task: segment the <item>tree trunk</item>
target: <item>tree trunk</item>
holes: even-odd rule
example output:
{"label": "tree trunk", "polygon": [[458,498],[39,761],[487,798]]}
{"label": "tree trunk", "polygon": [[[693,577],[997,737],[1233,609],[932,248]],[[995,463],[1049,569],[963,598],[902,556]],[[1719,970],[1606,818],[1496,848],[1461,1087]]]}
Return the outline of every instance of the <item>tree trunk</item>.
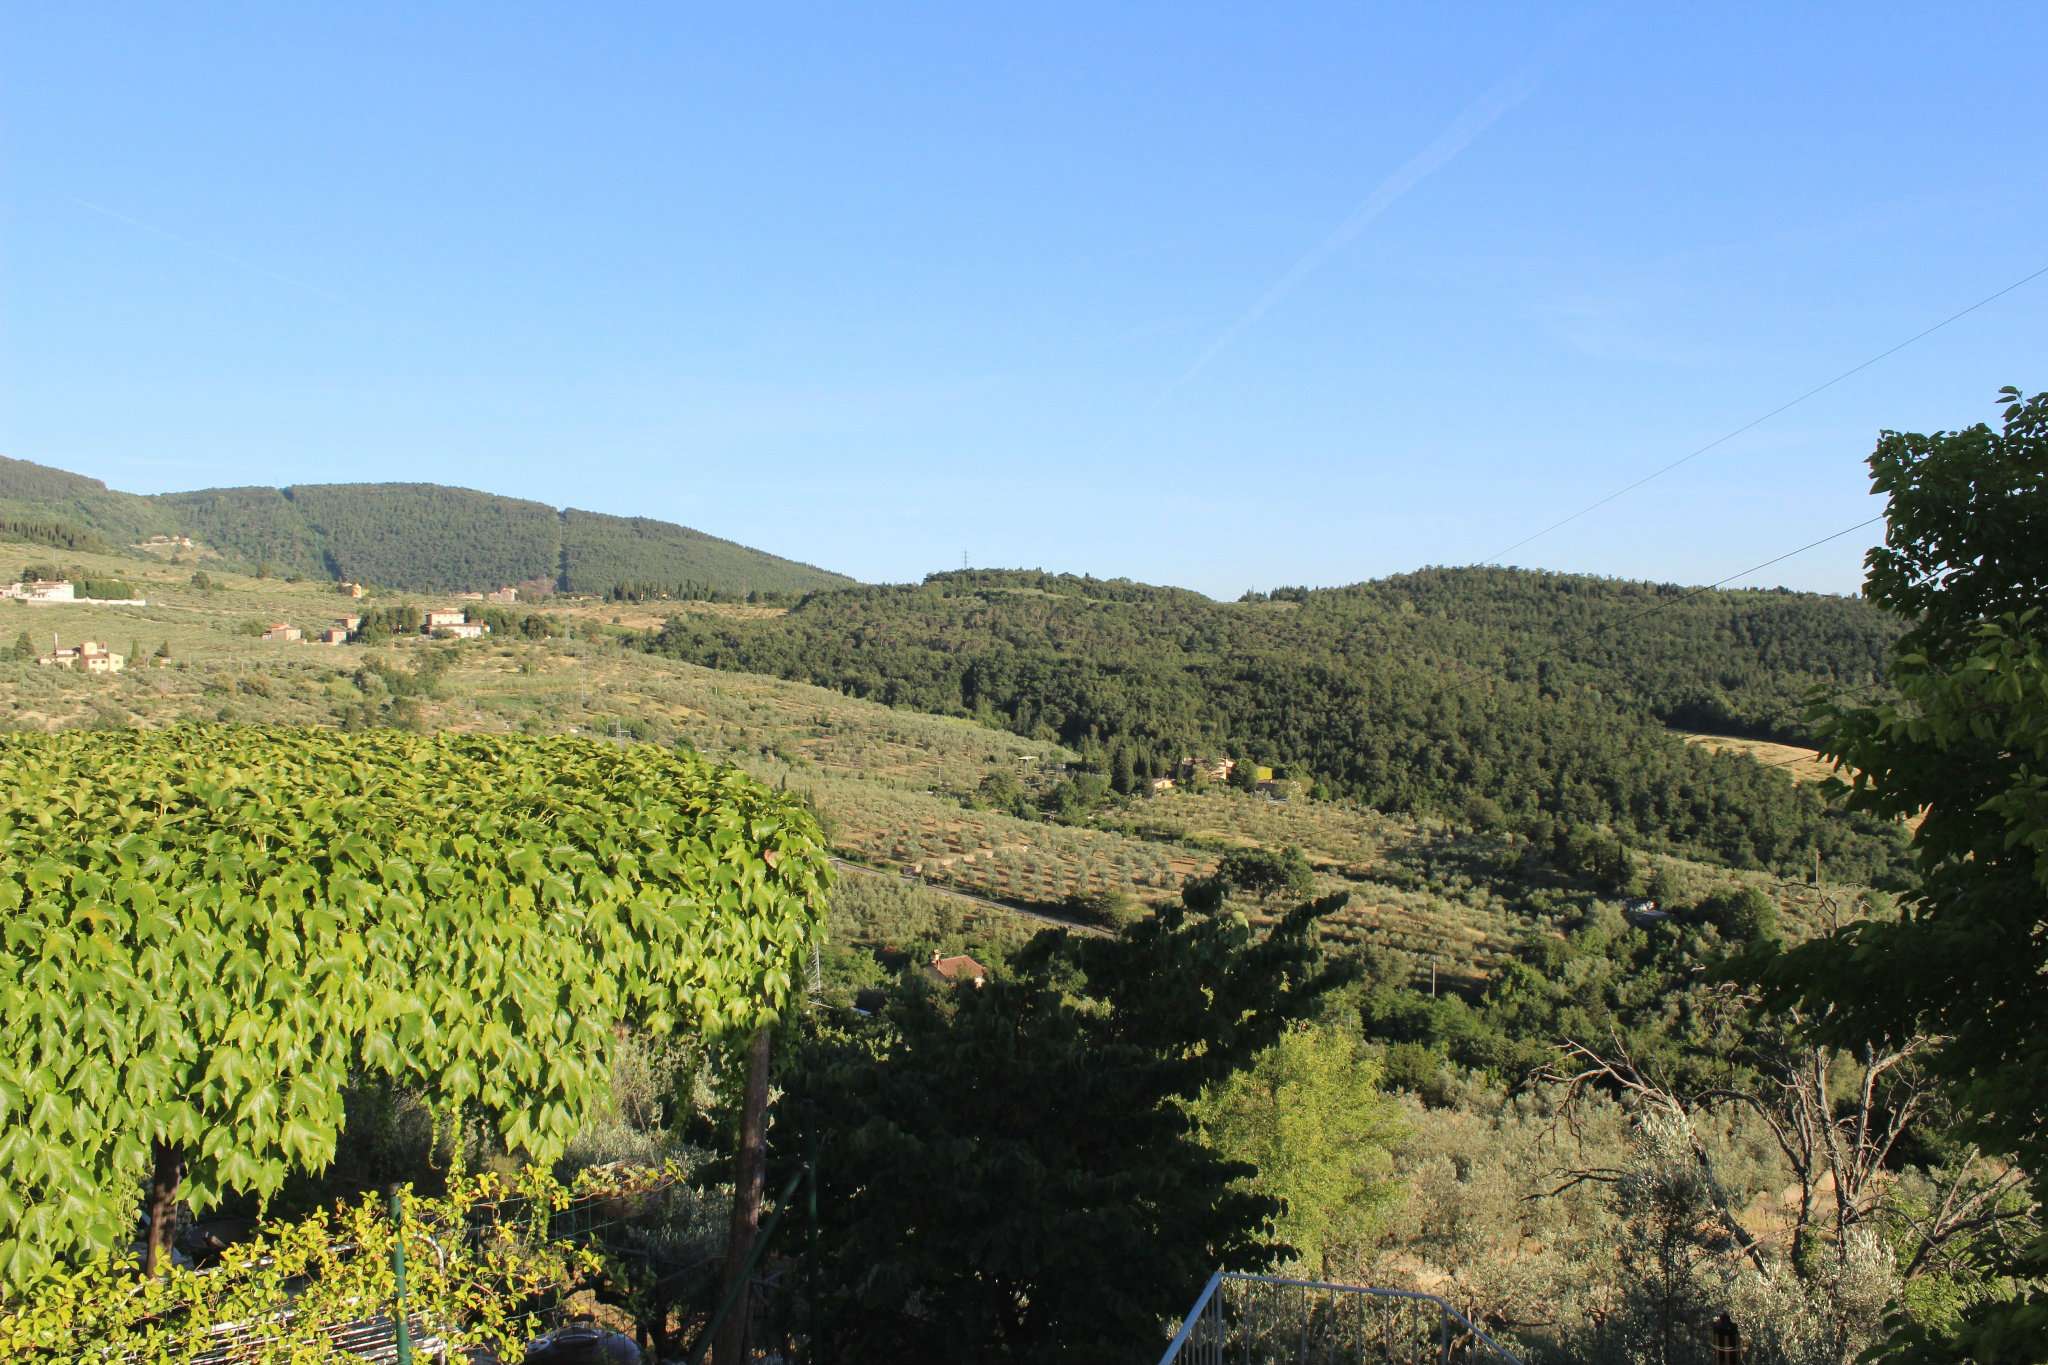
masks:
{"label": "tree trunk", "polygon": [[161,1141],[153,1143],[154,1167],[149,1188],[148,1213],[149,1223],[144,1265],[145,1275],[154,1276],[169,1268],[176,1231],[178,1192],[186,1168],[182,1150]]}
{"label": "tree trunk", "polygon": [[743,1365],[747,1348],[747,1330],[750,1318],[748,1294],[741,1282],[749,1273],[748,1263],[757,1233],[765,1171],[765,1112],[769,1080],[770,1032],[764,1027],[750,1040],[747,1051],[747,1073],[733,1201],[720,1301],[730,1304],[714,1345],[714,1365]]}

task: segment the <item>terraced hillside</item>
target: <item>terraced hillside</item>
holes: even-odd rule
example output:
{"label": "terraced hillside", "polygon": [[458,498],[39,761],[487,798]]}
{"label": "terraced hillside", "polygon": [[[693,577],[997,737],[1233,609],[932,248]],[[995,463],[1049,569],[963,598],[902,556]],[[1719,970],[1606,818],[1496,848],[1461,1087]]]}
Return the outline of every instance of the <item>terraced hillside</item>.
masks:
{"label": "terraced hillside", "polygon": [[[210,565],[199,588],[192,567],[79,551],[65,557],[91,573],[126,575],[149,600],[148,607],[0,604],[0,727],[156,726],[196,718],[326,725],[391,724],[438,729],[605,733],[623,742],[683,743],[810,797],[840,856],[913,879],[896,888],[849,890],[847,933],[876,948],[921,937],[993,952],[1042,926],[1025,918],[1006,925],[983,901],[948,901],[947,891],[1072,919],[1120,898],[1139,909],[1176,901],[1189,878],[1208,876],[1230,848],[1302,849],[1314,866],[1317,891],[1348,890],[1351,903],[1331,921],[1334,940],[1405,965],[1417,980],[1476,987],[1502,962],[1613,894],[1534,863],[1526,838],[1433,815],[1392,815],[1340,800],[1286,800],[1220,787],[1114,799],[1069,824],[989,808],[978,794],[1000,773],[1036,802],[1068,780],[1080,758],[1074,749],[967,720],[898,709],[808,684],[708,668],[631,648],[645,608],[564,598],[494,613],[498,629],[483,641],[430,641],[415,636],[339,646],[261,641],[255,632],[279,620],[313,631],[342,613],[446,604],[435,596],[381,591],[354,603],[323,582],[258,579]],[[1699,886],[1753,884],[1770,888],[1795,929],[1819,914],[1817,893],[1765,877],[1663,855],[1653,861]],[[139,658],[116,677],[82,676],[11,657],[24,636],[31,652],[91,636]],[[708,629],[774,619],[775,609],[728,604],[671,604]],[[43,555],[45,545],[0,542],[0,563]],[[1239,908],[1257,921],[1279,908],[1251,900]]]}

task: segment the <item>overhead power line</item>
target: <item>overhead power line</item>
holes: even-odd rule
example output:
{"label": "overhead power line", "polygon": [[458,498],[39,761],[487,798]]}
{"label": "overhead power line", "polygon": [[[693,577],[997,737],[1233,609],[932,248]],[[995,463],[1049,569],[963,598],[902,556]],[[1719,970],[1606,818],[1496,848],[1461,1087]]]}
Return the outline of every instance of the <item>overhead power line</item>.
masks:
{"label": "overhead power line", "polygon": [[1759,564],[1704,586],[1690,590],[1676,598],[1663,601],[1623,619],[1618,625],[1625,625],[1635,620],[1727,585],[1822,545],[1884,520],[1884,516],[1880,514],[1776,556]]}
{"label": "overhead power line", "polygon": [[[1597,621],[1575,639],[1561,644],[1589,644],[1604,631],[1616,630],[1660,612],[1679,605],[1822,545],[1870,526],[1884,519],[1880,514],[1814,540],[1714,582],[1659,601],[1643,609],[1622,617]],[[1497,675],[1484,674],[1468,677],[1463,681],[1443,689],[1442,695],[1451,695],[1485,683],[1505,681]]]}
{"label": "overhead power line", "polygon": [[2048,273],[2046,264],[1854,366],[1661,467],[1604,496],[1478,562],[1482,564],[1497,563],[1506,556],[1702,456],[1846,380]]}
{"label": "overhead power line", "polygon": [[[2048,273],[2046,264],[1753,419],[1478,562],[1482,565],[1495,563],[1513,552],[1706,454]],[[1698,597],[1884,520],[1882,513],[1793,548],[1753,566],[1624,616],[1594,623],[1574,643],[1589,643],[1603,631],[1620,628]],[[1447,695],[1499,680],[1489,675],[1473,676],[1443,690]],[[1807,760],[1800,758],[1762,765],[1779,768]],[[1885,685],[1879,683],[1849,689],[1846,695]]]}

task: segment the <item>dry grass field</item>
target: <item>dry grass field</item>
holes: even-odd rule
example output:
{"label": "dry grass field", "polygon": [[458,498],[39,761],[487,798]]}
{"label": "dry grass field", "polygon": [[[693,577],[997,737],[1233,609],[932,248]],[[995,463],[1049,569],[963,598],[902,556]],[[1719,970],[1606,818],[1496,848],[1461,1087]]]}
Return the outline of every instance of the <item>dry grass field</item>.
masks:
{"label": "dry grass field", "polygon": [[[1816,750],[1774,742],[1727,737],[1688,732],[1684,736],[1685,740],[1714,752],[1727,752],[1745,755],[1764,765],[1786,773],[1797,783],[1821,782],[1839,776],[1834,765],[1822,759]],[[1922,817],[1916,815],[1907,821],[1908,828],[1918,830]]]}
{"label": "dry grass field", "polygon": [[1728,752],[1746,755],[1765,765],[1778,768],[1790,775],[1795,782],[1817,782],[1835,775],[1833,766],[1821,760],[1816,750],[1768,741],[1737,738],[1689,732],[1683,736],[1687,742],[1715,752]]}

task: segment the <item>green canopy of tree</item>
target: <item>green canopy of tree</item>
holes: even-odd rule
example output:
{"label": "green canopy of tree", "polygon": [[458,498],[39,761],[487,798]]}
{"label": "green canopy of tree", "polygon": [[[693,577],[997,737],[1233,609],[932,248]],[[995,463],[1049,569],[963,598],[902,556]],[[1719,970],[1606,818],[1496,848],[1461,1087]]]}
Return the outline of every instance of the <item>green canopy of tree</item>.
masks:
{"label": "green canopy of tree", "polygon": [[[1927,1061],[1949,1084],[1969,1136],[1996,1152],[2011,1154],[2033,1176],[2035,1197],[2048,1201],[2048,841],[2048,512],[2048,393],[2025,399],[2008,388],[2000,430],[1984,425],[1930,435],[1886,432],[1870,459],[1874,490],[1888,497],[1886,543],[1869,557],[1868,595],[1910,622],[1891,669],[1898,701],[1827,708],[1827,751],[1852,773],[1849,803],[1887,818],[1923,817],[1913,841],[1914,880],[1898,919],[1857,922],[1787,953],[1770,971],[1780,995],[1807,1004],[1828,1038],[1843,1041],[1925,1032],[1940,1039]],[[2048,1242],[2036,1241],[2000,1265],[2033,1289],[1967,1309],[1954,1337],[1909,1332],[1896,1344],[1916,1360],[2048,1360]]]}
{"label": "green canopy of tree", "polygon": [[794,1057],[778,1107],[777,1160],[790,1165],[814,1158],[819,1181],[816,1292],[829,1358],[908,1362],[997,1361],[1121,1362],[1158,1353],[1164,1333],[1216,1267],[1261,1268],[1286,1252],[1269,1234],[1279,1203],[1238,1183],[1254,1171],[1202,1141],[1188,1105],[1250,1066],[1344,977],[1321,961],[1315,926],[1343,897],[1298,908],[1265,936],[1232,919],[1163,914],[1110,939],[1047,933],[1012,961],[1011,971],[978,989],[912,991],[850,1035],[815,1037]]}
{"label": "green canopy of tree", "polygon": [[58,520],[26,515],[0,515],[0,538],[48,545],[59,549],[111,554],[113,548],[99,535]]}
{"label": "green canopy of tree", "polygon": [[182,1198],[203,1209],[233,1190],[269,1196],[292,1170],[318,1169],[334,1156],[346,1082],[362,1073],[401,1079],[446,1109],[481,1112],[507,1150],[547,1162],[610,1091],[610,1057],[621,1024],[720,1036],[749,1033],[784,1007],[816,930],[829,870],[817,829],[796,800],[691,756],[577,740],[207,728],[4,736],[0,743],[0,1129],[0,1284],[16,1287],[126,1244],[135,1223],[137,1193],[148,1179],[161,1215]]}
{"label": "green canopy of tree", "polygon": [[561,562],[560,585],[567,591],[603,593],[620,584],[638,584],[645,595],[739,599],[769,595],[795,594],[846,585],[850,580],[834,573],[767,554],[681,525],[640,517],[621,517],[571,508],[560,517]]}
{"label": "green canopy of tree", "polygon": [[1204,1093],[1191,1108],[1204,1137],[1227,1157],[1256,1167],[1257,1175],[1245,1178],[1249,1190],[1278,1199],[1284,1207],[1275,1232],[1316,1277],[1325,1277],[1328,1256],[1338,1245],[1367,1246],[1399,1191],[1391,1177],[1391,1150],[1403,1132],[1397,1109],[1380,1088],[1380,1067],[1345,1031],[1310,1026],[1291,1029],[1249,1067]]}
{"label": "green canopy of tree", "polygon": [[1277,852],[1261,848],[1231,850],[1220,859],[1217,875],[1233,889],[1247,892],[1262,899],[1279,893],[1299,897],[1307,895],[1313,886],[1313,871],[1305,855],[1297,848],[1291,846]]}

